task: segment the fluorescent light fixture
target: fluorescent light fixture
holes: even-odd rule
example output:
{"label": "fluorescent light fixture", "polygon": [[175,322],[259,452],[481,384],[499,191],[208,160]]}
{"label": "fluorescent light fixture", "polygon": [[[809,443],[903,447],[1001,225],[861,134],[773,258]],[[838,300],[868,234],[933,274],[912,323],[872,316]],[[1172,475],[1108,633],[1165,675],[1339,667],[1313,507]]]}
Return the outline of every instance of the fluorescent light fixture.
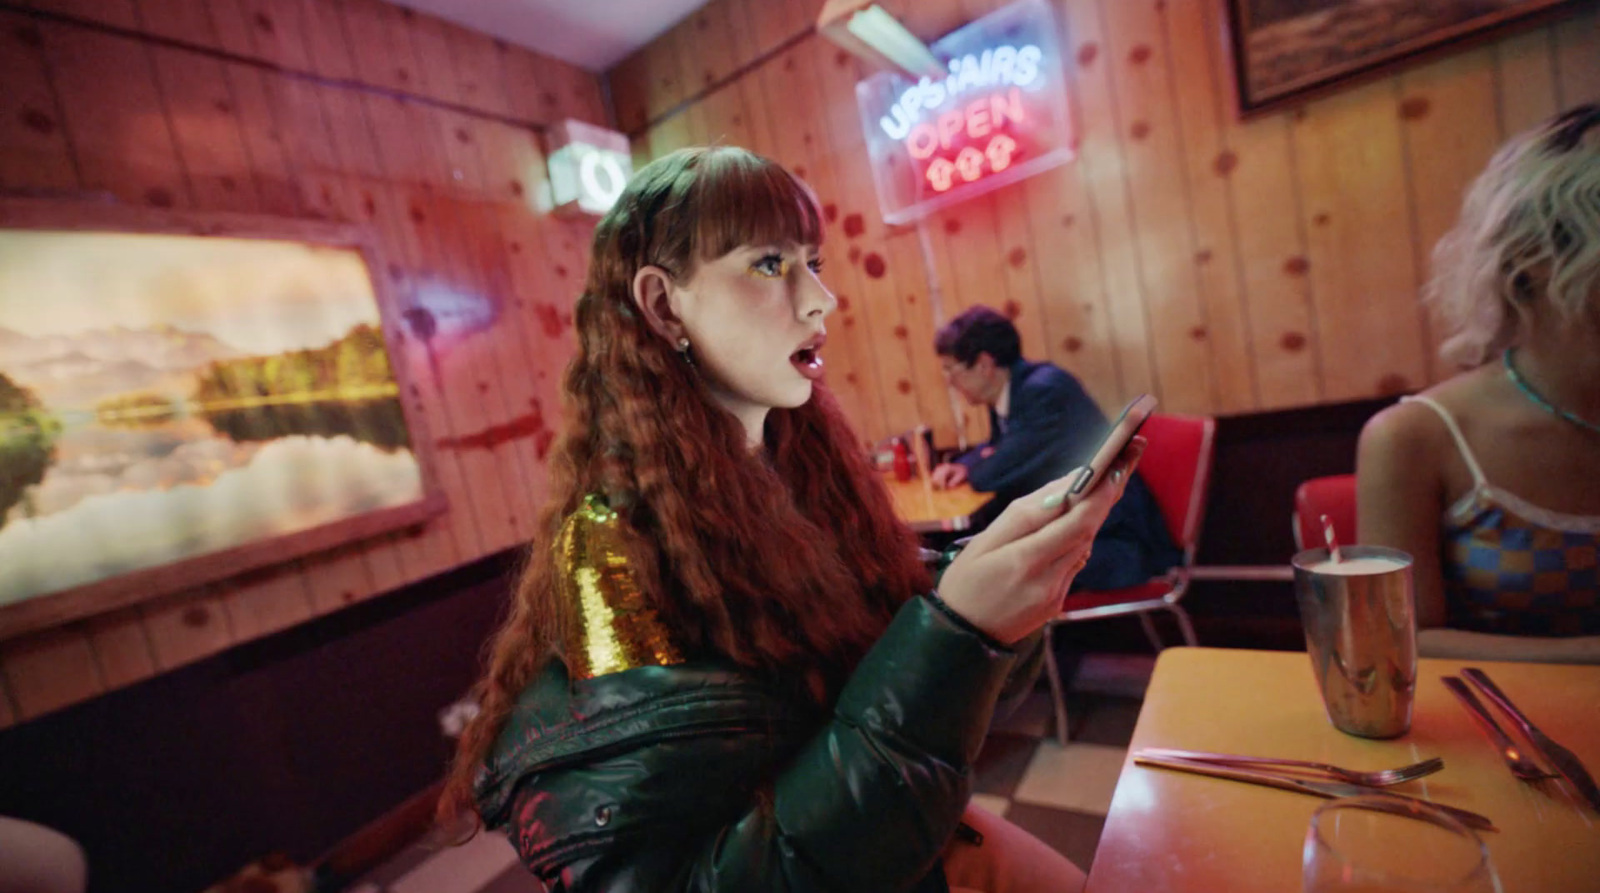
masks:
{"label": "fluorescent light fixture", "polygon": [[824,7],[817,26],[825,36],[875,65],[900,69],[915,79],[926,76],[940,79],[950,73],[926,45],[889,13],[875,4],[866,5],[862,0],[831,0]]}

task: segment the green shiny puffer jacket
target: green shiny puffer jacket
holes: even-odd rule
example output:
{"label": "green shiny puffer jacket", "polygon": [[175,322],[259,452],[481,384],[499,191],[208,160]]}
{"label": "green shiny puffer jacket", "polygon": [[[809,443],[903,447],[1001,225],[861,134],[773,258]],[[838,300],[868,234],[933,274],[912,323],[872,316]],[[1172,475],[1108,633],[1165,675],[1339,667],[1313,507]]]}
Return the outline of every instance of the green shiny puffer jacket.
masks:
{"label": "green shiny puffer jacket", "polygon": [[844,687],[830,716],[784,700],[739,673],[711,663],[688,661],[573,678],[555,661],[524,692],[479,779],[477,797],[486,825],[505,828],[523,861],[557,893],[692,891],[841,891],[948,891],[939,856],[957,829],[971,791],[972,767],[1003,689],[1032,687],[1042,652],[1035,637],[1013,650],[1001,647],[942,607],[933,597],[908,600]]}

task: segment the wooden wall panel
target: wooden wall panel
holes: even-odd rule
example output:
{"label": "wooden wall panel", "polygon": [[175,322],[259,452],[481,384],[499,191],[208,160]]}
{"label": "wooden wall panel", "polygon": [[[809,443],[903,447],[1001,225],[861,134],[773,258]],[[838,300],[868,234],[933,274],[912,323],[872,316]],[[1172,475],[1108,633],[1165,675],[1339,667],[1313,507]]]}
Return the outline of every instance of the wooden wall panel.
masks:
{"label": "wooden wall panel", "polygon": [[[517,334],[504,320],[503,295],[496,294],[483,282],[469,237],[479,234],[465,201],[438,199],[431,210],[434,258],[432,265],[455,292],[479,303],[472,312],[486,314],[488,322],[442,353],[441,361],[446,393],[475,398],[451,400],[451,416],[461,434],[450,441],[450,448],[457,451],[475,501],[475,516],[480,542],[474,554],[485,554],[517,546],[527,510],[526,504],[514,498],[527,478],[510,438],[501,438],[496,432],[512,430],[512,411],[507,402],[507,390],[521,387],[510,379],[516,368],[502,355],[506,338]],[[440,313],[441,324],[449,325],[449,318]]]}
{"label": "wooden wall panel", "polygon": [[237,0],[248,23],[253,29],[254,37],[253,41],[258,57],[277,65],[299,71],[313,71],[317,69],[312,57],[306,10],[298,0]]}
{"label": "wooden wall panel", "polygon": [[236,64],[226,66],[225,75],[234,99],[242,138],[263,212],[281,216],[294,216],[300,212],[299,196],[294,183],[294,169],[277,123],[272,98],[268,95],[265,76],[256,69]]}
{"label": "wooden wall panel", "polygon": [[253,58],[256,54],[253,32],[247,21],[241,4],[236,0],[217,0],[206,5],[216,32],[217,47],[238,56]]}
{"label": "wooden wall panel", "polygon": [[306,574],[308,590],[307,595],[311,602],[313,615],[325,614],[344,606],[363,600],[392,588],[392,583],[382,588],[375,585],[366,555],[393,551],[374,544],[358,544],[342,547],[329,554],[316,557],[313,573]]}
{"label": "wooden wall panel", "polygon": [[163,207],[191,207],[194,202],[182,173],[147,49],[144,45],[68,25],[49,23],[40,25],[48,62],[65,116],[65,127],[74,149],[83,189],[109,192],[125,202]]}
{"label": "wooden wall panel", "polygon": [[[525,542],[546,493],[545,462],[559,411],[559,376],[570,354],[571,303],[583,278],[591,224],[542,217],[533,200],[543,186],[544,166],[535,126],[567,115],[605,126],[598,80],[568,65],[375,0],[152,0],[92,4],[55,0],[47,5],[67,21],[0,12],[0,190],[90,196],[105,192],[131,203],[331,218],[371,226],[378,244],[380,267],[405,322],[392,361],[411,367],[414,387],[401,398],[418,411],[438,445],[438,477],[451,509],[418,530],[400,532],[40,634],[0,642],[0,726],[22,721]],[[107,32],[101,22],[185,46]]]}
{"label": "wooden wall panel", "polygon": [[651,117],[650,106],[653,78],[657,76],[653,70],[650,57],[641,53],[637,53],[628,57],[608,74],[613,96],[613,106],[617,121],[617,126],[627,133],[637,133],[647,128]]}
{"label": "wooden wall panel", "polygon": [[1123,391],[1109,335],[1109,319],[1096,230],[1092,224],[1091,209],[1082,178],[1082,168],[1075,164],[1041,175],[1024,184],[1033,245],[1031,263],[1039,277],[1041,310],[1048,339],[1042,356],[1075,371],[1091,394],[1112,395]]}
{"label": "wooden wall panel", "polygon": [[[416,90],[418,78],[415,58],[410,47],[395,46],[395,36],[403,33],[399,9],[380,0],[341,0],[340,6],[344,14],[344,29],[353,58],[356,75],[362,82],[396,91]],[[433,95],[431,78],[424,95]]]}
{"label": "wooden wall panel", "polygon": [[[209,587],[199,592],[182,595],[141,607],[140,612],[158,669],[170,670],[195,661],[222,650],[234,642],[227,615],[215,590]],[[68,668],[58,667],[57,672],[68,672]]]}
{"label": "wooden wall panel", "polygon": [[[512,116],[523,120],[548,121],[569,117],[592,120],[588,115],[574,114],[572,110],[582,104],[574,94],[576,83],[564,69],[551,60],[519,48],[501,46],[501,63],[507,99]],[[597,87],[597,81],[591,76],[584,75],[581,79]]]}
{"label": "wooden wall panel", "polygon": [[[1456,221],[1465,191],[1503,140],[1496,108],[1495,68],[1492,48],[1484,47],[1400,75],[1400,111],[1410,193],[1416,285],[1419,290],[1430,274],[1432,248]],[[1435,370],[1444,333],[1424,314],[1425,353],[1430,381],[1452,370]],[[1448,120],[1436,111],[1442,109],[1452,110]]]}
{"label": "wooden wall panel", "polygon": [[139,20],[142,27],[146,32],[156,36],[204,47],[215,47],[219,45],[218,33],[212,17],[206,7],[198,0],[138,0]]}
{"label": "wooden wall panel", "polygon": [[88,639],[78,627],[42,632],[23,641],[5,643],[0,649],[7,684],[23,718],[39,715],[101,693],[104,689]]}
{"label": "wooden wall panel", "polygon": [[1600,102],[1600,6],[1590,5],[1585,11],[1555,29],[1555,49],[1559,107],[1568,108],[1585,103]]}
{"label": "wooden wall panel", "polygon": [[102,681],[107,689],[117,688],[150,677],[156,673],[155,659],[147,634],[137,612],[133,611],[97,618],[84,626]]}
{"label": "wooden wall panel", "polygon": [[461,103],[461,97],[451,53],[448,23],[428,16],[413,16],[411,20],[410,35],[415,67],[414,72],[418,79],[417,89],[424,95],[449,103]]}
{"label": "wooden wall panel", "polygon": [[139,26],[134,0],[24,0],[23,5],[76,17],[120,28],[135,29]]}
{"label": "wooden wall panel", "polygon": [[340,5],[319,0],[295,0],[303,9],[304,20],[303,27],[307,42],[307,51],[315,72],[325,78],[337,80],[355,80],[358,76]]}
{"label": "wooden wall panel", "polygon": [[[1217,172],[1215,161],[1228,147],[1224,122],[1232,115],[1217,87],[1214,47],[1193,36],[1214,33],[1209,22],[1217,8],[1184,3],[1158,7],[1165,26],[1162,38],[1165,55],[1170,55],[1169,102],[1176,107],[1178,132],[1194,242],[1188,261],[1195,272],[1203,324],[1188,335],[1205,343],[1215,378],[1214,409],[1223,412],[1250,411],[1261,404],[1256,388],[1257,370],[1252,351],[1241,269],[1234,261],[1238,254],[1228,179]],[[1176,102],[1180,84],[1208,85],[1211,89],[1189,101]]]}
{"label": "wooden wall panel", "polygon": [[501,115],[510,115],[510,104],[506,94],[506,80],[500,57],[497,41],[485,35],[452,26],[448,31],[448,42],[460,100],[463,105]]}
{"label": "wooden wall panel", "polygon": [[220,600],[235,641],[246,641],[281,630],[310,618],[313,614],[311,599],[300,563],[296,561],[285,567],[272,568],[250,574],[234,580]]}
{"label": "wooden wall panel", "polygon": [[1119,62],[1107,47],[1101,7],[1095,0],[1072,0],[1066,10],[1073,43],[1064,55],[1079,62],[1076,77],[1079,106],[1080,161],[1088,188],[1093,220],[1100,237],[1101,267],[1106,288],[1109,340],[1117,364],[1122,391],[1116,395],[1095,394],[1102,406],[1111,406],[1145,391],[1163,397],[1152,358],[1156,348],[1150,344],[1148,313],[1140,278],[1138,246],[1131,213],[1126,171],[1128,162],[1121,145],[1121,136],[1131,125],[1120,120],[1114,82]]}
{"label": "wooden wall panel", "polygon": [[1500,132],[1504,138],[1521,132],[1552,116],[1558,105],[1555,68],[1553,64],[1553,30],[1547,26],[1505,40],[1492,47],[1496,60],[1495,83]]}
{"label": "wooden wall panel", "polygon": [[[718,0],[626,60],[609,76],[616,108],[641,160],[710,137],[743,138],[809,177],[836,213],[829,242],[844,241],[847,270],[830,263],[829,281],[850,300],[828,349],[833,381],[865,438],[877,439],[923,417],[946,443],[958,425],[929,343],[940,316],[928,290],[937,282],[944,318],[978,302],[1014,313],[1028,352],[1071,368],[1106,409],[1141,391],[1155,392],[1170,410],[1217,413],[1286,408],[1419,388],[1450,373],[1433,359],[1438,338],[1417,298],[1433,243],[1456,218],[1463,188],[1501,141],[1563,107],[1600,98],[1600,10],[1594,9],[1286,111],[1241,123],[1236,116],[1217,5],[1209,0],[1056,0],[1079,152],[1073,164],[931,217],[920,227],[933,251],[924,262],[916,230],[891,231],[877,224],[851,83],[860,65],[811,31],[820,0]],[[1003,4],[1002,0],[882,0],[910,30],[929,41]],[[746,71],[732,88],[705,90],[705,70],[720,71],[727,46]],[[872,252],[888,260],[886,275],[864,282],[859,260]],[[864,214],[858,236],[842,236],[850,212]],[[967,434],[984,437],[982,418],[967,412]],[[859,391],[869,372],[877,394]]]}
{"label": "wooden wall panel", "polygon": [[[1319,402],[1325,395],[1322,373],[1322,343],[1318,340],[1311,279],[1304,275],[1309,250],[1300,196],[1295,185],[1296,165],[1287,117],[1276,116],[1226,127],[1227,145],[1212,161],[1213,170],[1228,181],[1233,205],[1232,225],[1237,239],[1237,255],[1251,340],[1250,348],[1257,371],[1255,386],[1261,408],[1291,407]],[[1323,226],[1329,218],[1319,214],[1312,217],[1310,227]]]}
{"label": "wooden wall panel", "polygon": [[686,19],[687,32],[697,50],[693,65],[685,71],[686,81],[692,90],[698,91],[710,88],[729,77],[740,63],[738,56],[739,46],[734,37],[734,3],[730,0],[712,0]]}
{"label": "wooden wall panel", "polygon": [[1397,84],[1388,79],[1344,93],[1314,105],[1294,121],[1293,134],[1304,214],[1310,218],[1308,259],[1289,271],[1312,279],[1319,338],[1323,348],[1325,399],[1351,400],[1383,393],[1397,393],[1426,385],[1429,364],[1421,304],[1417,301],[1414,235],[1406,214],[1407,187],[1399,118],[1396,112]]}
{"label": "wooden wall panel", "polygon": [[43,46],[43,34],[37,25],[21,16],[0,13],[0,82],[6,85],[0,92],[0,187],[16,190],[67,190],[77,187],[78,176],[55,90],[50,82]]}
{"label": "wooden wall panel", "polygon": [[1200,300],[1194,258],[1197,251],[1184,175],[1183,148],[1170,59],[1161,15],[1152,4],[1104,3],[1106,67],[1113,68],[1112,83],[1121,129],[1122,149],[1139,274],[1161,399],[1166,407],[1177,412],[1207,412],[1217,403],[1217,388]]}
{"label": "wooden wall panel", "polygon": [[154,46],[151,51],[176,146],[198,207],[259,214],[262,202],[253,178],[242,174],[249,171],[250,165],[236,112],[237,106],[221,62],[191,53]]}

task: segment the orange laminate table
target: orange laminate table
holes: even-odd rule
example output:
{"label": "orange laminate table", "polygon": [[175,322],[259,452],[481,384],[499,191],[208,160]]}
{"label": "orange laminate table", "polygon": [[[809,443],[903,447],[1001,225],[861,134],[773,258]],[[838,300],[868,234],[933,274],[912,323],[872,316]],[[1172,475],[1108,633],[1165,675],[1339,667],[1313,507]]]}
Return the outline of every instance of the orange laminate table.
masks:
{"label": "orange laminate table", "polygon": [[903,482],[886,475],[884,479],[894,503],[896,514],[917,533],[951,532],[968,530],[971,526],[973,514],[991,498],[991,494],[979,493],[964,484],[958,487],[944,490],[927,488],[919,478]]}
{"label": "orange laminate table", "polygon": [[[1087,893],[1216,893],[1298,893],[1302,888],[1302,847],[1310,816],[1322,798],[1133,764],[1131,754],[1142,747],[1162,747],[1315,760],[1356,769],[1390,768],[1437,755],[1445,759],[1443,771],[1390,790],[1485,814],[1501,830],[1482,833],[1506,893],[1593,893],[1600,890],[1600,817],[1567,788],[1546,781],[1538,788],[1514,778],[1478,727],[1440,679],[1477,665],[1550,737],[1572,750],[1592,773],[1600,773],[1600,667],[1433,659],[1421,660],[1412,728],[1407,735],[1388,741],[1367,740],[1339,732],[1327,721],[1306,653],[1173,647],[1160,654],[1092,866]],[[1509,732],[1511,723],[1490,707]]]}

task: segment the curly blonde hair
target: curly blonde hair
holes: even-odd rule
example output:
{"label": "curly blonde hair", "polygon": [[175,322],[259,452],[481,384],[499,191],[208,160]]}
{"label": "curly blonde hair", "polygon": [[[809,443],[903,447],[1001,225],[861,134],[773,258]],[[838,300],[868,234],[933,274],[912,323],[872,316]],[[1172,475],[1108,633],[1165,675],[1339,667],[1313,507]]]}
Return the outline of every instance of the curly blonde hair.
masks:
{"label": "curly blonde hair", "polygon": [[1434,272],[1423,296],[1445,322],[1449,334],[1440,354],[1467,369],[1478,366],[1514,344],[1518,336],[1518,306],[1550,308],[1563,320],[1600,317],[1600,171],[1600,104],[1587,104],[1562,113],[1541,126],[1515,137],[1498,151],[1467,192],[1458,224],[1440,240],[1433,254]]}

